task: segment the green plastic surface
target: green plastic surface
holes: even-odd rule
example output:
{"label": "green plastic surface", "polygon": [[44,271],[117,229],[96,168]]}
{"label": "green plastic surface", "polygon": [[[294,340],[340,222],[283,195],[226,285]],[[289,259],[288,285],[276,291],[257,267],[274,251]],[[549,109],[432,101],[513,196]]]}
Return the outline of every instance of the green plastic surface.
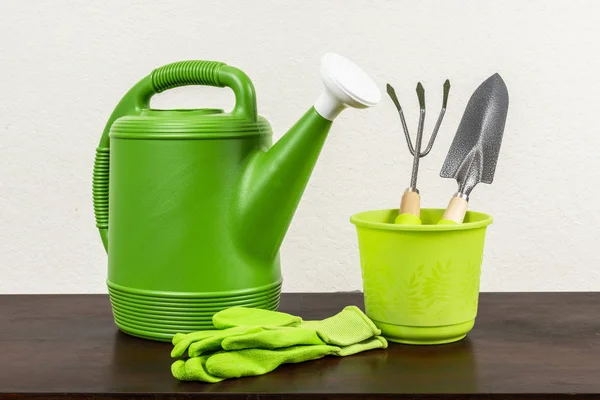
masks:
{"label": "green plastic surface", "polygon": [[390,341],[411,344],[436,344],[452,342],[462,339],[473,327],[478,307],[480,275],[487,226],[493,222],[491,216],[468,210],[463,224],[436,224],[443,217],[444,209],[421,209],[422,225],[396,224],[397,209],[360,212],[351,217],[351,222],[356,226],[365,300],[366,313],[382,331],[383,336]]}
{"label": "green plastic surface", "polygon": [[418,225],[422,224],[422,223],[419,217],[415,215],[408,213],[404,214],[402,214],[398,215],[395,219],[395,223],[398,224],[409,224]]}
{"label": "green plastic surface", "polygon": [[[181,61],[155,69],[126,93],[109,117],[96,152],[93,182],[93,195],[96,224],[108,255],[108,283],[115,311],[122,305],[133,309],[141,298],[174,316],[203,314],[205,310],[235,304],[273,303],[279,296],[282,279],[280,268],[279,249],[330,129],[332,122],[323,118],[311,107],[289,131],[273,146],[270,124],[257,114],[256,97],[253,83],[243,71],[220,62],[206,61]],[[214,108],[193,110],[157,110],[150,107],[150,97],[165,90],[183,85],[205,85],[230,88],[235,95],[235,107],[229,112]],[[177,331],[169,328],[150,330],[132,320],[117,324],[126,332],[142,337],[164,340]],[[159,326],[165,314],[160,318],[147,317],[147,323]]]}

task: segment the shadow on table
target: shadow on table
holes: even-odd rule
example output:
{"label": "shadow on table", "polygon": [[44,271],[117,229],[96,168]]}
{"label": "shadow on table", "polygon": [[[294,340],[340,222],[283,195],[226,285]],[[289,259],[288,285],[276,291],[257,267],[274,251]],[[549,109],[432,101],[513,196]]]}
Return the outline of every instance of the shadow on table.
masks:
{"label": "shadow on table", "polygon": [[170,356],[172,345],[168,343],[149,340],[131,336],[115,328],[112,359],[110,366],[111,382],[115,385],[114,390],[127,392],[144,391],[172,391],[177,390],[177,381],[172,377],[170,367],[174,360]]}

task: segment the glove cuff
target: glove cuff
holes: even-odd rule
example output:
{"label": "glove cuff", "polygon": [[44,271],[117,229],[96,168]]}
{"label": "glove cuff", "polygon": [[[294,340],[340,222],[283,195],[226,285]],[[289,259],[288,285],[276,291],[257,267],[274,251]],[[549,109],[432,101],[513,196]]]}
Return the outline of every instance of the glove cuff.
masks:
{"label": "glove cuff", "polygon": [[356,306],[347,306],[339,313],[333,316],[320,321],[304,321],[301,326],[315,329],[320,338],[327,344],[337,346],[347,346],[361,342],[381,334],[381,330]]}

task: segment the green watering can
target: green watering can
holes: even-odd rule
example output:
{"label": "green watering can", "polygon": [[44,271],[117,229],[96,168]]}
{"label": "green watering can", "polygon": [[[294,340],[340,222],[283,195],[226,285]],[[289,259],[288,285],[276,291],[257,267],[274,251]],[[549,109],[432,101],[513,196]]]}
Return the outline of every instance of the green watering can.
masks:
{"label": "green watering can", "polygon": [[[154,340],[170,341],[174,334],[212,328],[212,315],[218,311],[235,305],[277,310],[282,282],[279,249],[334,119],[346,108],[364,108],[375,105],[382,99],[378,87],[360,68],[344,57],[329,52],[322,58],[321,71],[324,86],[319,98],[279,141],[271,147],[272,132],[268,121],[257,114],[255,89],[247,74],[236,68],[216,61],[187,61],[177,62],[155,69],[126,93],[109,118],[96,151],[93,181],[93,195],[96,224],[108,256],[107,283],[115,322],[121,330],[131,335]],[[153,109],[149,106],[152,95],[183,85],[203,85],[231,88],[235,95],[235,107],[228,113],[220,109],[168,110]]]}

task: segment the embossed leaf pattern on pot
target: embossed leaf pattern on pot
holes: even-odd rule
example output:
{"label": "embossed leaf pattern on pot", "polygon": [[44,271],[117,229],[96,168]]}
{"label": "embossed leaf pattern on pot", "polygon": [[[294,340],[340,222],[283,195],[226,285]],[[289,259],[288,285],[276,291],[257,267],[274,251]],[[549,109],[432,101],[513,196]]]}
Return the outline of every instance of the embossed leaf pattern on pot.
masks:
{"label": "embossed leaf pattern on pot", "polygon": [[430,315],[439,318],[443,313],[448,312],[447,308],[450,299],[453,294],[451,292],[453,288],[453,281],[456,277],[456,274],[452,272],[451,262],[447,262],[444,266],[438,261],[435,266],[431,271],[431,275],[426,277],[423,282],[423,292],[425,299],[424,305],[429,311]]}
{"label": "embossed leaf pattern on pot", "polygon": [[[399,292],[402,299],[403,303],[407,305],[411,315],[426,315],[421,305],[425,299],[421,289],[421,284],[423,277],[424,269],[424,265],[420,265],[417,269],[411,276],[409,280],[402,282]],[[398,307],[399,305],[394,306]]]}
{"label": "embossed leaf pattern on pot", "polygon": [[363,275],[365,295],[365,305],[368,313],[372,318],[385,322],[402,325],[426,326],[452,324],[459,323],[474,318],[477,310],[481,263],[471,262],[466,266],[454,264],[450,261],[439,261],[431,265],[420,265],[409,275],[404,274],[387,264],[380,264],[376,269],[363,264]]}

